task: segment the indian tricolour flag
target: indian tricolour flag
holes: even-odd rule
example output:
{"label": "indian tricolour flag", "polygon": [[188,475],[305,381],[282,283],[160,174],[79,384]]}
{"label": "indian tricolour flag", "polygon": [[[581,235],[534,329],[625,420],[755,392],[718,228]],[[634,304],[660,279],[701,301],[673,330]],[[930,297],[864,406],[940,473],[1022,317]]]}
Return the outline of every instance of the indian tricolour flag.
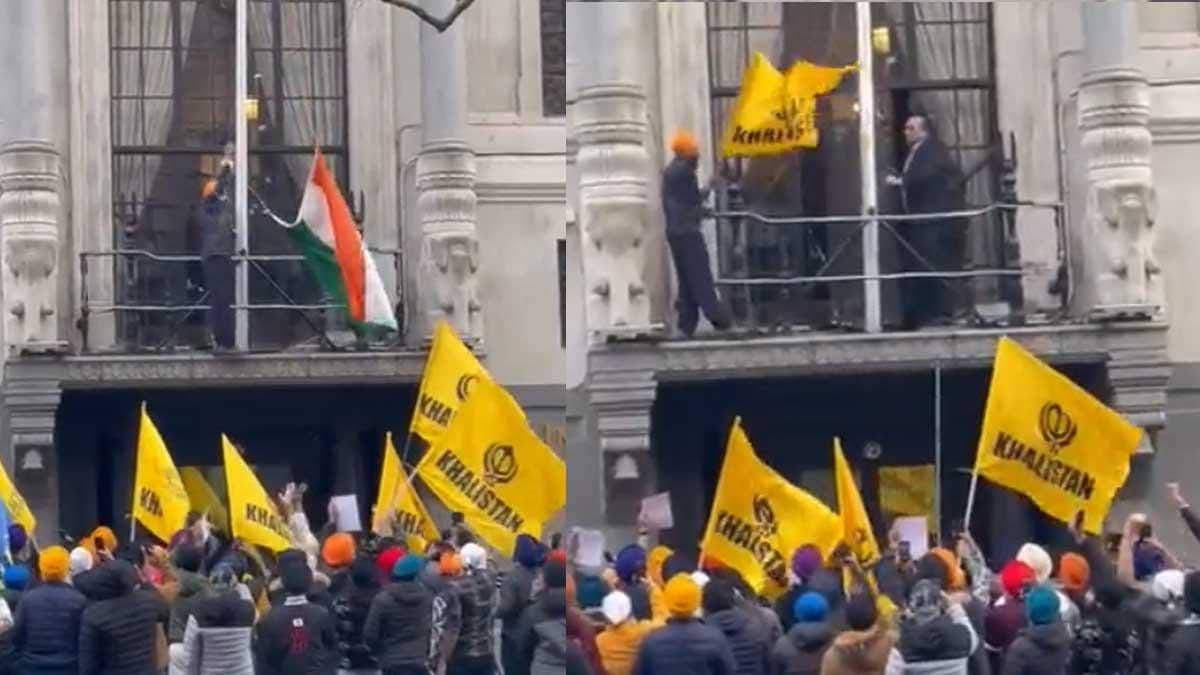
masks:
{"label": "indian tricolour flag", "polygon": [[345,200],[318,149],[315,154],[296,222],[288,223],[276,218],[288,231],[322,286],[336,301],[346,307],[351,323],[359,327],[372,326],[394,330],[398,329],[391,305],[374,261],[357,229]]}

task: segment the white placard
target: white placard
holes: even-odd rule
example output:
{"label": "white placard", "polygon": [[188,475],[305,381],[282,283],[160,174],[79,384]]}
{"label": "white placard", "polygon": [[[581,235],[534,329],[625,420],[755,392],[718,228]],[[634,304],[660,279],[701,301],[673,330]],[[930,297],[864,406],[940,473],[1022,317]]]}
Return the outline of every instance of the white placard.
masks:
{"label": "white placard", "polygon": [[897,539],[902,542],[908,542],[912,559],[916,560],[928,553],[928,525],[926,516],[905,516],[896,518],[893,526],[897,534]]}
{"label": "white placard", "polygon": [[574,562],[579,568],[594,570],[600,570],[604,567],[605,539],[604,535],[600,530],[578,529],[575,534]]}
{"label": "white placard", "polygon": [[335,510],[337,530],[341,532],[362,532],[362,527],[357,499],[356,495],[339,495],[332,498]]}
{"label": "white placard", "polygon": [[647,497],[642,500],[639,520],[644,527],[649,530],[664,530],[673,528],[673,516],[669,492],[665,492]]}

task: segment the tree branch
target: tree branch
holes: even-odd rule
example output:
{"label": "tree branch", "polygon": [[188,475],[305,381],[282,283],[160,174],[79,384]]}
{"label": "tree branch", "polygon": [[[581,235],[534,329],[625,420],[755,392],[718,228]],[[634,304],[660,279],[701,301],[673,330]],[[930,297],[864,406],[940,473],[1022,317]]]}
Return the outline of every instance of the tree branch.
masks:
{"label": "tree branch", "polygon": [[457,0],[454,6],[446,16],[441,18],[432,15],[415,1],[411,0],[379,0],[383,3],[404,9],[413,13],[422,21],[432,26],[440,33],[445,32],[465,10],[473,4],[476,0]]}

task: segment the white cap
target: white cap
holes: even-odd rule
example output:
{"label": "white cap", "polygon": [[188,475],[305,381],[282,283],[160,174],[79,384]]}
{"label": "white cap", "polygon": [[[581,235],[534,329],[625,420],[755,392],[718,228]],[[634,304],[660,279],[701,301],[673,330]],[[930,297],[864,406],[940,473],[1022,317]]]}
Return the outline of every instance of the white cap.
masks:
{"label": "white cap", "polygon": [[1026,543],[1019,550],[1016,557],[1017,560],[1024,563],[1034,570],[1036,579],[1039,584],[1044,583],[1050,578],[1053,570],[1053,561],[1045,549],[1036,544]]}
{"label": "white cap", "polygon": [[1152,594],[1156,599],[1163,603],[1175,603],[1183,598],[1185,575],[1183,571],[1174,569],[1160,571],[1153,577],[1151,586]]}
{"label": "white cap", "polygon": [[460,552],[461,559],[466,567],[470,569],[477,570],[487,569],[487,553],[485,549],[476,543],[472,542],[464,545]]}
{"label": "white cap", "polygon": [[705,573],[701,571],[697,571],[690,574],[693,580],[702,591],[710,579],[710,577]]}
{"label": "white cap", "polygon": [[87,549],[81,547],[77,547],[69,554],[69,568],[71,577],[90,570],[93,566],[93,558],[91,554]]}
{"label": "white cap", "polygon": [[614,591],[605,596],[602,603],[602,613],[612,625],[619,625],[628,619],[632,613],[632,608],[631,601],[628,595],[620,591]]}

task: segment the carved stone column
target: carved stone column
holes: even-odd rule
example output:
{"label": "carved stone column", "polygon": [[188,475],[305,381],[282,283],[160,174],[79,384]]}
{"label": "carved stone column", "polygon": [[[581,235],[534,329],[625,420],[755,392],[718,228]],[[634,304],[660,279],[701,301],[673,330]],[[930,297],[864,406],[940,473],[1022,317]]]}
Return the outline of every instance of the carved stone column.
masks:
{"label": "carved stone column", "polygon": [[4,464],[19,491],[38,520],[39,540],[44,541],[56,541],[59,518],[58,493],[58,455],[54,449],[54,433],[56,412],[61,399],[60,380],[54,379],[53,363],[45,363],[52,357],[34,357],[7,364],[2,402],[9,445],[4,452]]}
{"label": "carved stone column", "polygon": [[1079,122],[1087,165],[1088,194],[1085,217],[1088,231],[1083,240],[1090,242],[1087,286],[1092,286],[1091,314],[1098,318],[1143,317],[1156,315],[1165,305],[1161,270],[1153,252],[1157,203],[1151,166],[1150,93],[1148,81],[1138,64],[1138,4],[1111,0],[1087,0],[1082,4],[1084,35],[1084,69],[1079,96]]}
{"label": "carved stone column", "polygon": [[58,190],[60,170],[58,153],[50,143],[39,141],[17,141],[0,146],[0,250],[2,254],[2,283],[4,344],[8,352],[38,352],[57,351],[63,347],[58,331],[58,279],[60,198]]}
{"label": "carved stone column", "polygon": [[[426,335],[430,335],[436,322],[444,318],[464,339],[482,341],[484,334],[482,307],[478,293],[479,243],[476,232],[477,211],[475,154],[465,140],[467,103],[464,22],[460,19],[443,34],[424,24],[420,28],[423,144],[417,167],[418,208],[423,232],[421,262]],[[424,5],[434,15],[445,15],[453,5],[453,0],[432,0]]]}
{"label": "carved stone column", "polygon": [[603,479],[606,523],[611,527],[631,527],[635,525],[641,499],[653,493],[658,485],[656,469],[651,452],[651,412],[657,393],[656,375],[658,356],[654,351],[622,349],[618,348],[593,350],[589,355],[588,403],[593,417]]}

